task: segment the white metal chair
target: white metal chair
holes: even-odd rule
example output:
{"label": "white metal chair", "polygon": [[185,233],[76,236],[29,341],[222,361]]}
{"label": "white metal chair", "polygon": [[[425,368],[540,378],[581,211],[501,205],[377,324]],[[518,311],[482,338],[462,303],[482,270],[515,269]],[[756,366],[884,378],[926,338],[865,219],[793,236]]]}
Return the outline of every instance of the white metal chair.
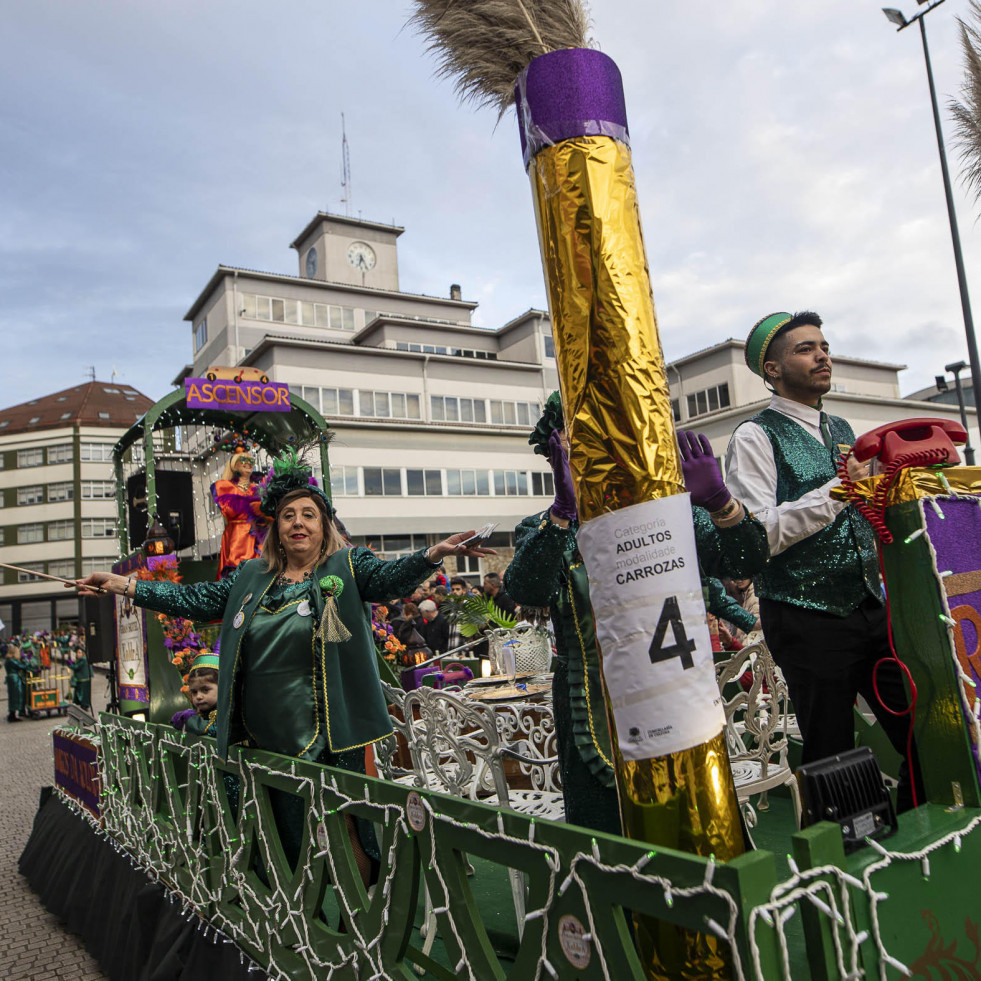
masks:
{"label": "white metal chair", "polygon": [[[557,759],[541,756],[537,748],[549,742],[524,739],[517,744],[522,749],[533,749],[537,755],[530,756],[502,744],[495,709],[475,703],[456,693],[424,688],[407,693],[404,702],[405,717],[419,720],[413,726],[418,764],[429,788],[463,798],[517,811],[544,819],[559,819],[564,815],[561,793],[543,790],[513,790],[509,788],[504,763],[504,757],[510,757],[529,767],[549,768],[557,763]],[[518,934],[522,934],[525,912],[525,885],[522,872],[509,868]]]}
{"label": "white metal chair", "polygon": [[[779,786],[789,785],[798,819],[800,811],[796,780],[788,761],[788,694],[786,684],[765,644],[761,642],[734,652],[727,660],[716,665],[717,679],[724,701],[726,742],[739,803],[748,828],[754,828],[758,821],[756,810],[768,810],[767,792]],[[748,671],[752,680],[747,691],[739,683],[739,679]],[[751,799],[759,794],[755,810]],[[730,683],[735,686],[726,693]]]}

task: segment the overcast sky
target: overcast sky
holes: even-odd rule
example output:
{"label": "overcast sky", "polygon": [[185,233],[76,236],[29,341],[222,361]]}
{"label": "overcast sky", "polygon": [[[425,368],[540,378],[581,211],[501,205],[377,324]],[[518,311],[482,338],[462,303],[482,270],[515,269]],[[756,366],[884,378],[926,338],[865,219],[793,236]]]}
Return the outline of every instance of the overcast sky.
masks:
{"label": "overcast sky", "polygon": [[[459,106],[448,82],[436,80],[422,41],[404,25],[411,8],[404,2],[208,0],[35,1],[5,4],[0,114],[0,326],[7,353],[0,363],[1,405],[9,405],[84,381],[88,364],[159,399],[191,355],[190,326],[181,319],[219,263],[296,274],[290,243],[318,209],[340,212],[340,113],[346,114],[356,216],[406,226],[400,242],[400,283],[406,291],[446,295],[452,281],[478,303],[477,323],[494,328],[545,299],[528,179],[523,172],[513,112],[495,127],[495,115]],[[897,34],[874,0],[824,0],[819,4],[756,0],[727,5],[716,0],[598,0],[591,7],[594,39],[623,72],[639,194],[663,342],[669,360],[746,331],[757,318],[773,310],[810,308],[822,313],[833,351],[910,365],[900,377],[904,394],[929,383],[945,364],[967,353],[920,39],[916,28]],[[968,14],[968,0],[949,0],[926,19],[948,143],[953,130],[946,104],[960,89],[963,72],[956,17]],[[981,233],[977,207],[957,185],[956,196],[967,271],[981,323]],[[948,146],[955,178],[961,166]]]}

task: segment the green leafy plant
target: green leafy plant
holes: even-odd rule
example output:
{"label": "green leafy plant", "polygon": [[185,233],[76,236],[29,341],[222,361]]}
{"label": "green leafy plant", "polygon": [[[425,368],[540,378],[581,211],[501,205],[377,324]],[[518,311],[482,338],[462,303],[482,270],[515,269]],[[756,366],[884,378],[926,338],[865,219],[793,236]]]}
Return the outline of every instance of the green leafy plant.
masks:
{"label": "green leafy plant", "polygon": [[492,627],[513,628],[518,623],[516,619],[505,614],[493,601],[490,597],[479,595],[456,599],[447,598],[440,606],[441,611],[450,623],[458,624],[461,636],[471,638],[484,630]]}

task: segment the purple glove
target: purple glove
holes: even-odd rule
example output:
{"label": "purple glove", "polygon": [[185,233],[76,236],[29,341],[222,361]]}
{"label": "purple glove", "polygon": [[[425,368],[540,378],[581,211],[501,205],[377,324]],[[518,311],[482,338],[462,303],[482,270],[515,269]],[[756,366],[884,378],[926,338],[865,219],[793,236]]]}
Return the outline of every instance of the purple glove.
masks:
{"label": "purple glove", "polygon": [[555,490],[555,499],[550,508],[551,513],[559,518],[571,521],[577,520],[578,514],[575,493],[568,458],[562,446],[558,431],[553,431],[549,439],[549,460],[553,471]]}
{"label": "purple glove", "polygon": [[708,439],[704,434],[698,434],[693,431],[679,430],[677,434],[681,457],[681,463],[686,487],[690,494],[692,504],[702,507],[711,512],[722,510],[731,499],[731,495],[723,480]]}
{"label": "purple glove", "polygon": [[198,714],[195,709],[192,708],[179,711],[172,716],[171,725],[179,730],[183,730],[188,719]]}

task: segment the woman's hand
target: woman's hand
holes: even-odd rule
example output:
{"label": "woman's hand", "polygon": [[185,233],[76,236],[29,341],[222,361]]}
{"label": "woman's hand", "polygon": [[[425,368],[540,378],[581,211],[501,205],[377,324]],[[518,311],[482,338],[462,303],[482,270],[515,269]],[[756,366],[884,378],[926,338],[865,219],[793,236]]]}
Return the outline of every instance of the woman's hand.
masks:
{"label": "woman's hand", "polygon": [[473,537],[475,530],[470,530],[465,532],[456,534],[430,547],[427,551],[427,557],[432,564],[438,562],[448,555],[466,555],[476,557],[497,554],[494,549],[480,547],[480,541],[467,545],[462,544],[468,539]]}
{"label": "woman's hand", "polygon": [[[119,575],[103,572],[95,572],[82,579],[75,580],[74,585],[79,591],[80,596],[93,596],[107,593],[124,594],[129,586],[131,580]],[[71,585],[66,583],[66,588],[71,588]]]}

